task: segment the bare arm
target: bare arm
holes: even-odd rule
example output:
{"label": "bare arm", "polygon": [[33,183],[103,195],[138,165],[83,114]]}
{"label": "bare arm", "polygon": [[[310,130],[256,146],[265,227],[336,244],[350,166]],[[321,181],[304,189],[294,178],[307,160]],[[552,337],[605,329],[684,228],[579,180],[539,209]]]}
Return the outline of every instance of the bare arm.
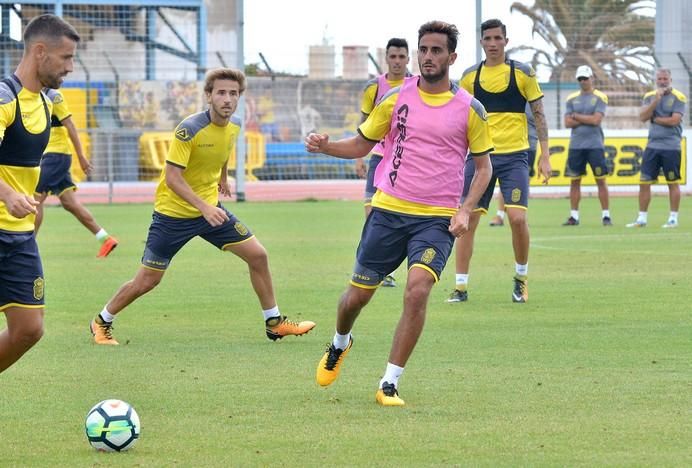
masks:
{"label": "bare arm", "polygon": [[552,175],[552,169],[549,158],[550,154],[549,152],[548,131],[547,122],[544,110],[542,99],[530,103],[535,122],[537,137],[541,148],[541,152],[537,167],[538,167],[538,173],[544,178],[543,183],[546,184]]}
{"label": "bare arm", "polygon": [[654,97],[649,104],[641,107],[639,115],[640,121],[645,122],[650,121],[652,118],[656,107],[660,101],[663,95],[662,89],[657,89]]}
{"label": "bare arm", "polygon": [[66,129],[67,129],[68,135],[74,147],[81,167],[85,174],[89,174],[92,169],[92,164],[88,161],[84,155],[83,150],[76,126],[75,126],[71,116],[69,116],[61,121],[61,122]]}
{"label": "bare arm", "polygon": [[594,126],[600,126],[603,118],[603,114],[601,112],[597,112],[593,114],[585,114],[573,113],[571,117],[576,121],[578,125],[582,124]]}
{"label": "bare arm", "polygon": [[470,214],[477,204],[480,198],[487,188],[489,182],[492,174],[492,165],[490,160],[489,153],[484,155],[474,157],[475,169],[474,176],[469,187],[469,191],[463,203],[455,215],[451,218],[449,230],[454,236],[459,237],[468,231],[468,225]]}
{"label": "bare arm", "polygon": [[682,114],[678,113],[674,113],[668,117],[658,116],[660,117],[654,117],[653,122],[660,125],[670,127],[674,127],[680,125],[682,118]]}
{"label": "bare arm", "polygon": [[221,172],[220,178],[218,186],[219,193],[226,196],[230,197],[232,194],[228,180],[228,160],[223,166]]}
{"label": "bare arm", "polygon": [[330,142],[327,134],[322,134],[310,133],[305,140],[306,150],[311,153],[321,153],[344,159],[352,159],[361,158],[365,156],[370,152],[377,142],[368,140],[363,137],[359,134],[355,136],[348,138]]}
{"label": "bare arm", "polygon": [[[367,169],[364,161],[360,158],[355,161],[355,170],[357,175],[361,178],[365,178],[367,174]],[[369,115],[365,113],[361,112],[361,124],[366,121]]]}
{"label": "bare arm", "polygon": [[185,180],[183,176],[183,169],[167,162],[165,169],[165,180],[167,185],[179,196],[191,205],[198,209],[210,225],[214,226],[218,226],[229,220],[225,211],[218,207],[210,205],[203,200],[196,194]]}
{"label": "bare arm", "polygon": [[486,190],[492,175],[492,166],[489,153],[484,154],[486,155],[478,156],[474,156],[474,161],[475,167],[474,176],[469,187],[469,190],[460,209],[470,212],[476,207],[480,198]]}
{"label": "bare arm", "polygon": [[568,114],[564,116],[564,126],[567,128],[575,128],[579,126],[579,122],[575,120],[572,116],[574,114]]}

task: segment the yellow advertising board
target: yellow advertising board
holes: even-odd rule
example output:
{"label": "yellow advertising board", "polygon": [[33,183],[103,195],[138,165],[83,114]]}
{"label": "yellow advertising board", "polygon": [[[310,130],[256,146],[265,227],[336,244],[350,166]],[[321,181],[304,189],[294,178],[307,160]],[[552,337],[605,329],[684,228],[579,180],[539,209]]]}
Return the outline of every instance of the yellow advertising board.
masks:
{"label": "yellow advertising board", "polygon": [[[639,181],[642,158],[647,141],[647,137],[605,137],[605,149],[606,161],[610,174],[607,178],[608,185],[638,185]],[[550,138],[549,143],[553,173],[549,186],[570,186],[570,179],[565,174],[569,144],[569,137]],[[686,155],[686,138],[683,136],[681,146],[682,150],[681,159],[681,185],[687,184]],[[582,185],[596,185],[590,168],[587,164],[587,174],[582,180]],[[531,180],[531,186],[542,186],[540,179],[534,176]],[[660,174],[659,182],[664,184],[665,180]]]}

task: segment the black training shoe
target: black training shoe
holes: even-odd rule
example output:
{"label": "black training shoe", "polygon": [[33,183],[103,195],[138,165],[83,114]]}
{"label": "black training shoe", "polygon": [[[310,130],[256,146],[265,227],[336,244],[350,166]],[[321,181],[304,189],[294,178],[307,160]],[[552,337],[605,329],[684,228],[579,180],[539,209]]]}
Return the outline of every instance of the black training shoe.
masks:
{"label": "black training shoe", "polygon": [[566,226],[578,226],[579,224],[579,220],[575,219],[575,218],[571,216],[561,225]]}
{"label": "black training shoe", "polygon": [[447,303],[451,303],[466,302],[468,299],[468,293],[466,290],[462,291],[457,289],[455,289],[446,300]]}
{"label": "black training shoe", "polygon": [[525,276],[523,279],[516,276],[514,278],[514,287],[512,295],[512,301],[516,303],[526,303],[528,300],[528,292],[527,279]]}

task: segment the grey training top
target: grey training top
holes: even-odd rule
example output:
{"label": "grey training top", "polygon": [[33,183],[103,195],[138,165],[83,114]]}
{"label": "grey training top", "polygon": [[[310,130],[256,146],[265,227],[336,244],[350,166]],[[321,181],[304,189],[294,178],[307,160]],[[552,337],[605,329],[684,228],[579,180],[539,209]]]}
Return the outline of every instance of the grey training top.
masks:
{"label": "grey training top", "polygon": [[[687,99],[685,95],[676,89],[674,87],[669,94],[663,96],[655,108],[650,124],[647,147],[652,148],[659,149],[680,150],[680,146],[682,133],[682,118],[680,124],[674,127],[666,126],[653,123],[653,117],[671,117],[675,112],[684,116]],[[649,105],[655,97],[656,91],[650,91],[644,95],[643,101],[643,105]]]}
{"label": "grey training top", "polygon": [[[568,96],[566,103],[566,115],[573,113],[592,115],[599,113],[605,115],[608,99],[606,95],[600,91],[595,89],[588,93],[576,92]],[[604,136],[603,131],[600,125],[590,125],[581,123],[576,127],[571,129],[570,149],[604,149]]]}

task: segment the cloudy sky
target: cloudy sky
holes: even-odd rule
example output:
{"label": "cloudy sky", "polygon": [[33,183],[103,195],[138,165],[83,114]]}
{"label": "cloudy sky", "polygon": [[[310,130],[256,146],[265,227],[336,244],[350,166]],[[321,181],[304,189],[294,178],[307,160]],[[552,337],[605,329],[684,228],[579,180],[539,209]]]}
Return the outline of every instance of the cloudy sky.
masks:
{"label": "cloudy sky", "polygon": [[[475,11],[476,0],[401,0],[397,1],[363,0],[334,1],[330,0],[291,0],[278,2],[273,0],[246,0],[244,5],[245,13],[245,63],[260,63],[260,51],[274,70],[306,74],[308,69],[308,56],[309,46],[322,44],[325,40],[335,46],[338,56],[343,45],[367,45],[374,54],[375,47],[384,47],[390,37],[405,37],[411,47],[415,48],[418,27],[429,20],[438,19],[456,24],[461,33],[458,49],[459,58],[450,73],[452,77],[459,77],[464,69],[476,62]],[[531,22],[519,13],[510,14],[510,6],[514,0],[483,0],[482,19],[498,18],[508,25],[509,46],[531,42]],[[341,70],[338,61],[336,70]]]}

